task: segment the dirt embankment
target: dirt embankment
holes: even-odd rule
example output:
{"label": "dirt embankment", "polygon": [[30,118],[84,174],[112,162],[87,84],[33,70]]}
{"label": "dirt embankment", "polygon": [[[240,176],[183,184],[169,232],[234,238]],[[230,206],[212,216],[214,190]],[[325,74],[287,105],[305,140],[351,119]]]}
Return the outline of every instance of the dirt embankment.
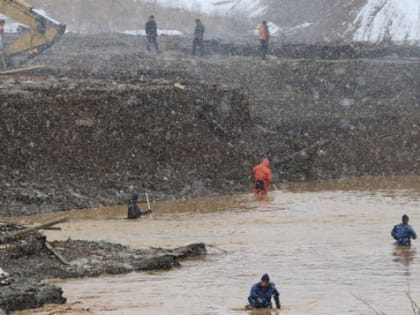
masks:
{"label": "dirt embankment", "polygon": [[[240,85],[247,91],[250,99],[250,110],[254,125],[264,127],[253,140],[260,154],[271,157],[279,179],[294,180],[323,179],[369,175],[392,175],[419,174],[418,156],[420,152],[418,144],[420,139],[420,115],[418,110],[420,103],[420,76],[418,70],[420,60],[416,59],[403,60],[399,59],[315,60],[273,59],[263,64],[256,60],[246,61],[239,59],[224,63],[222,69],[214,70],[213,75],[223,71],[224,75],[219,77],[219,82],[229,82]],[[287,163],[280,163],[284,158],[309,146],[320,139],[332,140],[330,144],[321,150],[315,150],[311,154],[303,153]]]}
{"label": "dirt embankment", "polygon": [[[366,175],[392,175],[418,173],[419,137],[419,63],[411,49],[392,47],[378,54],[378,47],[358,47],[359,57],[393,54],[394,58],[358,59],[338,59],[336,52],[321,57],[330,59],[298,59],[311,53],[313,47],[299,47],[283,58],[277,53],[266,62],[259,61],[256,51],[253,57],[210,54],[202,58],[193,58],[185,52],[190,50],[185,39],[160,38],[164,52],[160,55],[146,55],[142,39],[120,35],[85,36],[68,35],[37,61],[49,65],[37,77],[1,78],[0,93],[1,99],[0,136],[5,149],[0,152],[1,214],[17,214],[124,203],[133,191],[150,191],[155,199],[248,191],[251,182],[250,169],[262,156],[268,156],[273,162],[276,180],[304,180]],[[286,162],[285,158],[311,145],[321,139],[329,139],[330,145],[302,152]],[[325,47],[323,51],[346,51],[346,46]],[[407,59],[396,58],[395,53],[413,56]],[[234,45],[238,51],[244,47],[244,43]]]}
{"label": "dirt embankment", "polygon": [[1,99],[1,137],[5,149],[0,152],[3,206],[0,213],[28,213],[120,203],[125,203],[133,191],[154,191],[153,198],[161,198],[204,195],[210,191],[220,192],[243,191],[247,176],[243,164],[237,162],[247,160],[230,142],[235,142],[239,133],[250,124],[247,100],[235,89],[201,85],[197,83],[163,81],[130,83],[126,84],[92,80],[60,80],[49,79],[39,82],[7,82],[0,86]]}

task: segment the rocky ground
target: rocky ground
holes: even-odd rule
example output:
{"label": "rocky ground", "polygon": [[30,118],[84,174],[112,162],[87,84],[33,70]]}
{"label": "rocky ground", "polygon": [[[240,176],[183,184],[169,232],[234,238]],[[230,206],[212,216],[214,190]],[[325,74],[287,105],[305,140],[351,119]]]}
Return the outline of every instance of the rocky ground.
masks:
{"label": "rocky ground", "polygon": [[[252,184],[250,168],[265,155],[272,160],[276,181],[326,179],[350,176],[418,174],[419,113],[419,50],[413,47],[313,46],[274,46],[270,58],[265,62],[259,60],[257,46],[246,42],[235,43],[207,42],[207,54],[202,59],[189,56],[190,43],[184,38],[160,38],[163,53],[148,55],[144,49],[144,39],[120,35],[99,35],[83,36],[70,34],[35,62],[45,64],[43,69],[29,75],[0,77],[0,135],[4,149],[0,151],[1,215],[12,215],[125,203],[133,191],[149,191],[154,199],[183,198],[203,195],[247,192]],[[311,146],[319,140],[329,140],[326,147]]]}

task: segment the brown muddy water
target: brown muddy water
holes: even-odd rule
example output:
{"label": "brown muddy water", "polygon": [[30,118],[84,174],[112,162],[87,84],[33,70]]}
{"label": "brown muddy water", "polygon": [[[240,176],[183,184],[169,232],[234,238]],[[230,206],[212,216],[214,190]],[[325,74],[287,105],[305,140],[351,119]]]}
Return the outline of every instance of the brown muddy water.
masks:
{"label": "brown muddy water", "polygon": [[[68,304],[63,306],[47,306],[42,309],[22,312],[16,314],[188,314],[200,315],[221,314],[250,314],[239,309],[245,305],[250,286],[266,271],[279,288],[283,307],[282,314],[332,314],[373,314],[357,297],[361,297],[373,307],[387,314],[413,314],[406,293],[409,288],[413,297],[420,303],[420,276],[419,241],[408,251],[395,250],[390,234],[391,227],[399,222],[402,214],[407,213],[411,218],[410,222],[420,233],[420,177],[406,178],[359,179],[334,182],[297,184],[281,187],[280,191],[272,192],[266,199],[258,199],[250,195],[153,204],[154,215],[134,222],[125,221],[126,207],[121,207],[70,212],[71,221],[62,225],[62,231],[46,231],[49,239],[73,239],[104,240],[122,243],[135,248],[148,247],[173,247],[200,241],[228,250],[225,254],[214,248],[210,248],[210,255],[200,260],[183,261],[181,268],[165,272],[137,273],[88,279],[52,281],[63,288]],[[55,214],[48,217],[33,217],[25,220],[42,220],[61,214]]]}

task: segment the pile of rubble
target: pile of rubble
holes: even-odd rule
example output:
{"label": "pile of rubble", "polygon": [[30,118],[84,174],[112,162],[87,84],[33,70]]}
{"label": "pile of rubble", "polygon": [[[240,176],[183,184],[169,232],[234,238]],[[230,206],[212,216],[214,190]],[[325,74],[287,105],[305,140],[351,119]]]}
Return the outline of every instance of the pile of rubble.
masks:
{"label": "pile of rubble", "polygon": [[0,253],[0,266],[11,273],[10,274],[0,269],[0,308],[7,312],[40,307],[46,304],[62,304],[66,302],[62,289],[42,282],[48,279],[94,277],[106,274],[120,274],[138,271],[153,270],[166,270],[180,266],[180,260],[207,255],[206,245],[202,243],[197,243],[173,249],[154,248],[146,249],[132,249],[122,245],[101,241],[90,241],[72,240],[49,242],[39,230],[51,227],[64,221],[64,217],[38,225],[26,228],[19,225],[9,224],[1,224],[0,229],[7,232],[0,232],[0,244],[5,244]]}
{"label": "pile of rubble", "polygon": [[13,281],[14,283],[14,279],[9,276],[9,273],[5,272],[1,267],[0,269],[0,286],[10,285]]}

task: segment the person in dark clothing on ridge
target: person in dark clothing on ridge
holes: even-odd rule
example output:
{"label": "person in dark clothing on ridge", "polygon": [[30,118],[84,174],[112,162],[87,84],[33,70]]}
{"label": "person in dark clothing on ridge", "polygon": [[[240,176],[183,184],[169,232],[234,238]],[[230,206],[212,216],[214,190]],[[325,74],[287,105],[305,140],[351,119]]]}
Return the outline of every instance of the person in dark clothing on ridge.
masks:
{"label": "person in dark clothing on ridge", "polygon": [[147,38],[147,50],[149,53],[151,52],[150,45],[153,45],[155,48],[157,53],[160,53],[159,47],[157,41],[157,35],[158,37],[157,28],[157,24],[153,15],[151,16],[150,16],[148,21],[145,26],[145,30]]}
{"label": "person in dark clothing on ridge", "polygon": [[261,25],[259,26],[258,30],[258,34],[261,47],[261,56],[263,60],[265,60],[269,50],[269,46],[270,34],[268,26],[266,21],[263,21]]}
{"label": "person in dark clothing on ridge", "polygon": [[4,19],[0,19],[0,69],[5,69],[6,67],[6,63],[4,55],[4,33],[5,21]]}
{"label": "person in dark clothing on ridge", "polygon": [[4,31],[5,21],[4,19],[0,19],[0,51],[3,47],[4,41]]}
{"label": "person in dark clothing on ridge", "polygon": [[128,212],[127,219],[136,219],[144,215],[148,214],[152,212],[151,210],[146,211],[142,211],[137,204],[138,202],[138,194],[133,194],[132,198],[128,206]]}
{"label": "person in dark clothing on ridge", "polygon": [[409,218],[406,214],[402,216],[402,223],[394,226],[391,232],[392,237],[396,240],[395,245],[400,246],[411,246],[411,239],[415,240],[417,236],[414,230],[411,225],[407,224],[409,223]]}
{"label": "person in dark clothing on ridge", "polygon": [[194,32],[193,49],[192,54],[196,56],[197,48],[198,48],[200,56],[203,56],[204,52],[204,39],[205,27],[201,21],[200,19],[195,19],[196,24]]}
{"label": "person in dark clothing on ridge", "polygon": [[273,296],[275,301],[277,309],[281,308],[279,293],[276,288],[275,284],[270,282],[269,274],[264,274],[261,279],[261,281],[253,285],[250,292],[250,296],[248,298],[249,305],[247,308],[255,309],[266,308],[273,308],[271,300]]}

